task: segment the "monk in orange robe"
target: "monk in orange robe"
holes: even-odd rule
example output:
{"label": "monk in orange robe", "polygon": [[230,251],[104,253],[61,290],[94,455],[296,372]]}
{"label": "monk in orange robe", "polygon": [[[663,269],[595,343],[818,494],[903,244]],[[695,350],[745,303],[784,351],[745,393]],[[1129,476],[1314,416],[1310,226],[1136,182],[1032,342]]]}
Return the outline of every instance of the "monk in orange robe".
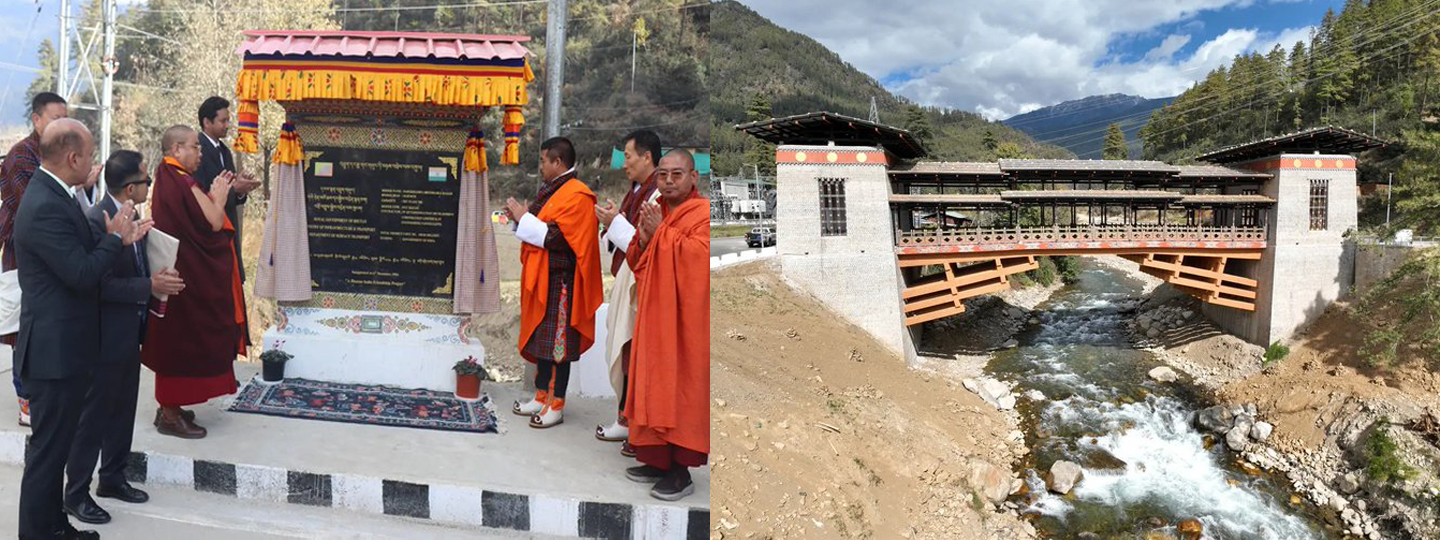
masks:
{"label": "monk in orange robe", "polygon": [[626,469],[628,479],[653,485],[650,494],[659,500],[676,501],[695,491],[688,468],[705,465],[709,447],[710,315],[709,310],[709,201],[699,196],[696,187],[698,177],[691,154],[683,150],[672,150],[662,159],[655,173],[661,202],[645,204],[637,237],[626,254],[635,269],[638,298],[636,333],[632,342],[630,379],[624,412],[630,423],[630,441],[642,465]]}
{"label": "monk in orange robe", "polygon": [[207,430],[194,423],[194,412],[181,409],[238,390],[232,362],[247,350],[246,311],[233,243],[234,227],[226,217],[224,207],[229,194],[232,176],[228,172],[216,177],[207,194],[190,173],[198,167],[201,153],[196,130],[186,126],[175,126],[165,130],[161,143],[165,156],[154,177],[152,214],[156,228],[180,240],[175,268],[187,278],[185,293],[168,298],[162,312],[150,317],[141,361],[155,373],[157,409],[155,424],[160,433],[188,439],[204,438]]}
{"label": "monk in orange robe", "polygon": [[572,143],[564,137],[554,137],[541,144],[540,175],[545,179],[535,200],[527,204],[508,198],[506,210],[515,225],[515,234],[522,243],[521,316],[520,353],[523,358],[537,365],[536,395],[527,402],[516,401],[512,407],[513,414],[530,417],[530,428],[550,428],[562,422],[571,363],[594,344],[595,313],[603,301],[603,285],[600,266],[599,225],[595,210],[596,196],[575,176],[575,151]]}

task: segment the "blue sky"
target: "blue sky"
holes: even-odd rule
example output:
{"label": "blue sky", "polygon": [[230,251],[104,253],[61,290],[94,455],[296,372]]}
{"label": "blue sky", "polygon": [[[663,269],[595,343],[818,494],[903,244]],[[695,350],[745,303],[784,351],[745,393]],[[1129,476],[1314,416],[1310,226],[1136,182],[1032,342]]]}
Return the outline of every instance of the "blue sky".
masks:
{"label": "blue sky", "polygon": [[976,0],[936,2],[900,1],[886,3],[882,10],[869,0],[739,0],[777,24],[815,39],[895,92],[925,104],[976,112],[996,120],[1048,105],[1097,94],[1124,93],[1154,98],[1175,95],[1239,53],[1257,50],[1267,52],[1278,42],[1288,49],[1317,25],[1327,8],[1341,9],[1344,0]]}

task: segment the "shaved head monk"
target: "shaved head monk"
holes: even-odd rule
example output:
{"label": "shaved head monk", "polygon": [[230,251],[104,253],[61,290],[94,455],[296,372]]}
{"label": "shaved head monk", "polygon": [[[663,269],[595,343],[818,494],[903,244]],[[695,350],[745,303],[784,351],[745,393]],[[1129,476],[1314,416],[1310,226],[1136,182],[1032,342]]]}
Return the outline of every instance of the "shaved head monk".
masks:
{"label": "shaved head monk", "polygon": [[598,222],[595,211],[596,196],[575,174],[576,157],[573,143],[564,137],[554,137],[541,144],[540,174],[543,180],[535,201],[527,204],[508,198],[506,210],[516,227],[516,237],[522,241],[521,318],[520,352],[523,358],[537,365],[536,394],[530,401],[516,401],[512,407],[513,414],[530,417],[529,426],[533,428],[550,428],[562,422],[571,363],[594,343],[595,313],[603,300],[599,245]]}
{"label": "shaved head monk", "polygon": [[154,226],[180,240],[175,268],[185,279],[185,292],[169,298],[162,312],[151,318],[142,353],[143,363],[155,372],[157,409],[155,424],[161,434],[190,439],[203,438],[208,432],[194,421],[194,413],[181,408],[237,391],[232,362],[248,347],[245,330],[246,314],[233,242],[234,228],[224,212],[234,174],[225,171],[216,176],[207,193],[191,174],[200,163],[201,151],[196,130],[179,124],[165,130],[161,141],[164,157],[155,174],[152,199]]}
{"label": "shaved head monk", "polygon": [[652,485],[651,496],[666,501],[677,501],[695,491],[688,468],[705,465],[709,447],[709,349],[710,327],[709,302],[709,201],[697,193],[698,176],[690,152],[674,149],[662,158],[656,172],[660,201],[643,206],[636,238],[626,253],[637,275],[638,316],[631,354],[631,368],[625,412],[630,424],[629,440],[643,465],[627,469],[627,478]]}

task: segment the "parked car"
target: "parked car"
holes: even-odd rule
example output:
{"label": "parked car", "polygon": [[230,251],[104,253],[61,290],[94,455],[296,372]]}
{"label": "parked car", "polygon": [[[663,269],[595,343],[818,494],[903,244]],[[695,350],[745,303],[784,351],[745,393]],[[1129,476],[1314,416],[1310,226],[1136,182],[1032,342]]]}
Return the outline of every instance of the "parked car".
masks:
{"label": "parked car", "polygon": [[748,247],[764,247],[776,245],[776,235],[773,229],[769,227],[754,227],[745,236],[746,243]]}

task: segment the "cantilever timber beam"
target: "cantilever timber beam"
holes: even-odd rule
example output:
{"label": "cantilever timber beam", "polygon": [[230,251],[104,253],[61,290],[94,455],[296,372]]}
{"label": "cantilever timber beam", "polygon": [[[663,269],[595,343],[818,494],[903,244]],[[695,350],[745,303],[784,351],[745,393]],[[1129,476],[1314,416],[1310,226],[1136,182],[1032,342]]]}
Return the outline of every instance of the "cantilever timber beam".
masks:
{"label": "cantilever timber beam", "polygon": [[1138,263],[1142,271],[1163,280],[1182,291],[1208,303],[1254,312],[1260,281],[1236,273],[1238,269],[1229,267],[1230,261],[1259,261],[1263,250],[1217,249],[1146,249],[1122,248],[1105,253],[1094,250],[1038,250],[1030,252],[982,253],[897,253],[900,268],[941,267],[941,271],[909,280],[901,294],[905,324],[909,326],[965,312],[963,301],[980,295],[994,293],[1010,287],[1010,275],[1039,268],[1035,257],[1045,255],[1091,255],[1114,254]]}

